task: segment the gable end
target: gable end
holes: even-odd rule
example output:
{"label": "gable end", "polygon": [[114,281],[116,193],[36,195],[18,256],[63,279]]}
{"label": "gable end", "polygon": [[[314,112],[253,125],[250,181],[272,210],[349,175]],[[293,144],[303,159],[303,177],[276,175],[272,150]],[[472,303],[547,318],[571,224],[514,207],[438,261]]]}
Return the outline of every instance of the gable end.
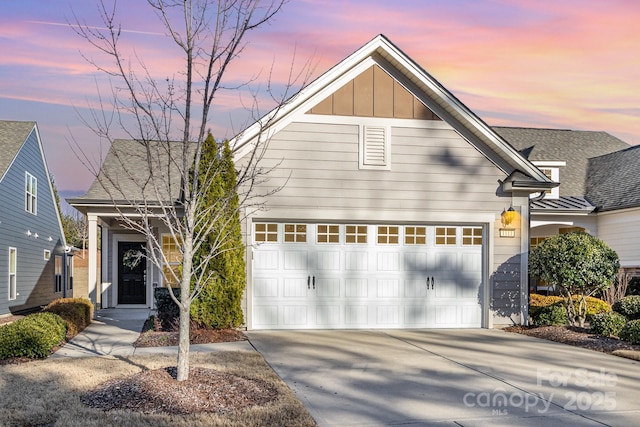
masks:
{"label": "gable end", "polygon": [[324,99],[308,111],[308,114],[386,118],[416,119],[425,120],[442,120],[403,86],[378,65],[373,65]]}

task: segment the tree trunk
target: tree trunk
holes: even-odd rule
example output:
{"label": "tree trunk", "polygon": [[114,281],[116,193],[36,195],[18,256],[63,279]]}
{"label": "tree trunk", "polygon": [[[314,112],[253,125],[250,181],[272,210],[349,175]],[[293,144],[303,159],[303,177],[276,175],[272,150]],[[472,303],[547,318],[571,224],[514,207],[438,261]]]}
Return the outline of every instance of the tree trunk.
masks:
{"label": "tree trunk", "polygon": [[177,363],[177,381],[183,381],[188,379],[189,375],[189,358],[190,336],[190,310],[189,305],[182,303],[180,305],[179,338],[179,349]]}

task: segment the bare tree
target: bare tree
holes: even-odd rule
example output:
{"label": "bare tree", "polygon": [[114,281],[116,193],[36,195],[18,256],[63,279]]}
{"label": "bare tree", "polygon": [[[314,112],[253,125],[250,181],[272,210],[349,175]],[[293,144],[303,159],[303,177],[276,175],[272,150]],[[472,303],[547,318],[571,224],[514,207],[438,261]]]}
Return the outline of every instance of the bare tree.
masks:
{"label": "bare tree", "polygon": [[[204,201],[205,188],[222,172],[213,166],[201,164],[202,147],[208,127],[207,123],[214,98],[222,89],[238,89],[245,84],[225,87],[225,77],[230,65],[244,50],[246,37],[251,31],[268,23],[281,9],[285,0],[146,0],[166,33],[167,51],[180,50],[182,59],[176,62],[175,74],[159,79],[136,52],[127,52],[121,38],[126,32],[117,24],[115,4],[109,8],[105,0],[100,0],[98,6],[104,27],[90,26],[76,16],[73,28],[101,55],[110,59],[106,64],[86,55],[82,56],[112,79],[112,100],[107,103],[99,92],[99,105],[86,122],[101,140],[112,144],[102,167],[91,166],[98,182],[108,194],[121,226],[145,235],[147,246],[144,253],[129,254],[128,262],[135,263],[145,259],[157,267],[165,282],[179,284],[180,295],[170,294],[180,310],[180,336],[177,368],[179,381],[187,379],[189,372],[189,344],[190,306],[211,274],[206,266],[223,248],[224,234],[211,239],[212,231],[228,229],[213,226],[224,222],[229,214],[230,201],[237,193],[240,201],[237,211],[243,216],[258,208],[267,194],[254,194],[255,184],[264,181],[272,165],[264,169],[260,164],[267,140],[260,135],[250,151],[238,164],[238,183],[233,192],[220,195],[214,203]],[[295,76],[292,64],[288,81],[279,97],[270,92],[277,109],[282,107],[294,85],[300,86],[309,74],[310,68],[307,62]],[[159,232],[160,228],[170,235],[180,255],[164,252]],[[211,243],[206,254],[197,253],[206,239]],[[175,261],[179,257],[179,268],[163,268]],[[127,140],[118,140],[113,136],[118,132],[127,136]],[[80,154],[86,165],[92,164],[88,155]],[[260,122],[262,126],[269,126],[268,120]]]}

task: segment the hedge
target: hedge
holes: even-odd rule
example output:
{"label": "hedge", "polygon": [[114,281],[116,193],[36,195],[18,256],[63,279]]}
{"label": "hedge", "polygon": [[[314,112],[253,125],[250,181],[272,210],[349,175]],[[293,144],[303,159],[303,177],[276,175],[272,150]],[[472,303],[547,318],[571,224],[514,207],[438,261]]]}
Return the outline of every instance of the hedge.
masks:
{"label": "hedge", "polygon": [[70,338],[76,335],[90,324],[93,318],[93,305],[90,300],[83,298],[61,298],[55,300],[45,307],[44,311],[56,314],[63,318],[67,323],[68,328],[67,332]]}
{"label": "hedge", "polygon": [[67,324],[64,319],[53,313],[43,312],[33,314],[9,324],[0,327],[0,359],[4,359],[12,357],[44,358],[50,355],[52,349],[58,345],[64,340],[67,330]]}
{"label": "hedge", "polygon": [[640,295],[631,295],[625,297],[613,304],[613,310],[625,316],[630,320],[640,319]]}
{"label": "hedge", "polygon": [[623,340],[627,341],[633,344],[640,344],[640,318],[635,320],[630,320],[622,329],[619,334],[619,338]]}
{"label": "hedge", "polygon": [[590,321],[591,330],[596,334],[608,337],[614,336],[618,336],[627,321],[626,317],[614,311],[604,313],[600,313],[593,316]]}
{"label": "hedge", "polygon": [[[560,296],[551,295],[547,296],[536,294],[530,294],[530,314],[533,319],[541,308],[556,304],[562,304],[563,298]],[[587,319],[589,319],[596,314],[610,312],[612,307],[607,302],[597,298],[590,296],[586,298],[587,304]],[[573,297],[575,306],[578,304],[579,295],[574,295]]]}

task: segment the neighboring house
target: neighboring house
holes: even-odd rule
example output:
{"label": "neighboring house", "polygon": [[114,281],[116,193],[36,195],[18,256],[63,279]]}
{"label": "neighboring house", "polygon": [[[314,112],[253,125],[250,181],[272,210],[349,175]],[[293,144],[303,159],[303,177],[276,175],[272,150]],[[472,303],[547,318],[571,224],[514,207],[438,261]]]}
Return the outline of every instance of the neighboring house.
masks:
{"label": "neighboring house", "polygon": [[66,252],[66,245],[59,214],[36,122],[0,121],[0,208],[0,315],[6,315],[39,307],[57,298],[73,295],[72,258]]}
{"label": "neighboring house", "polygon": [[[247,249],[246,327],[252,329],[493,327],[527,320],[529,221],[530,194],[550,189],[557,185],[384,36],[378,36],[307,86],[281,108],[273,111],[232,141],[240,165],[263,129],[271,137],[264,153],[263,166],[277,166],[262,188],[283,188],[265,200],[265,209],[252,215],[245,224]],[[90,275],[89,294],[94,301],[101,292],[104,306],[152,306],[152,287],[162,285],[159,273],[149,263],[137,271],[122,271],[123,253],[144,246],[144,237],[120,228],[111,201],[115,193],[96,180],[85,196],[68,201],[89,216],[89,275],[97,263],[96,226],[102,227],[102,283]],[[129,173],[144,175],[145,164],[134,141],[115,141],[100,173],[122,178],[121,187],[128,191]],[[158,225],[156,238],[167,242],[166,251],[171,251],[171,240]]]}
{"label": "neighboring house", "polygon": [[554,181],[561,182],[559,186],[547,192],[542,200],[534,196],[531,205],[531,248],[549,237],[575,230],[585,231],[603,240],[618,253],[622,267],[629,269],[633,275],[635,269],[640,267],[640,182],[640,150],[605,132],[600,132],[546,129],[493,127],[495,131],[507,140]]}

